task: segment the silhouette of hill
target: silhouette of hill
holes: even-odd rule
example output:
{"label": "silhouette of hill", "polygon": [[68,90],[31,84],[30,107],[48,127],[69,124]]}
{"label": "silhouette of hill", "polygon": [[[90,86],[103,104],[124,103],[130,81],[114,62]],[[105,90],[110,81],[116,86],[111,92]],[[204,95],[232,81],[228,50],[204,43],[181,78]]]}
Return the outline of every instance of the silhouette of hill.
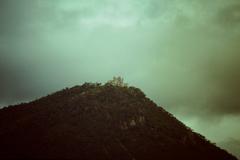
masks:
{"label": "silhouette of hill", "polygon": [[29,103],[6,107],[0,110],[0,159],[69,159],[92,160],[150,160],[161,159],[168,160],[172,159],[176,160],[181,159],[190,160],[236,160],[236,158],[208,141],[204,137],[199,134],[194,132],[161,107],[158,106],[148,98],[144,94],[140,89],[112,82],[103,85],[99,84],[86,83],[81,86],[77,86],[57,92]]}

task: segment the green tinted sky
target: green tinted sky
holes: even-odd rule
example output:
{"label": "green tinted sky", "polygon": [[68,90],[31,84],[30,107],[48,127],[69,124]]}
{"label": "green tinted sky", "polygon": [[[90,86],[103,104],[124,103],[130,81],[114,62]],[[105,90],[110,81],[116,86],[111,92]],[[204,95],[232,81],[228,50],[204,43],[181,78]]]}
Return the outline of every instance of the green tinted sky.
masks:
{"label": "green tinted sky", "polygon": [[222,144],[233,150],[240,146],[240,128],[238,124],[240,117],[240,104],[239,100],[240,90],[240,62],[240,4],[239,0],[170,0],[100,0],[1,0],[0,5],[0,72],[1,76],[0,83],[0,104],[4,105],[32,99],[63,88],[69,86],[80,84],[86,81],[99,82],[104,82],[116,75],[122,75],[128,83],[142,89],[152,99],[190,126],[212,140]]}

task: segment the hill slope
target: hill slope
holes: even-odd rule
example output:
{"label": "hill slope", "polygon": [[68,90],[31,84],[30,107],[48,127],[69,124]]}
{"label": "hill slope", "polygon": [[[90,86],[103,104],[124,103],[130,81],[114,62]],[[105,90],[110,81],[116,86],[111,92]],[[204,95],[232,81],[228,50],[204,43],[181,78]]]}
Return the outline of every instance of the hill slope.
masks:
{"label": "hill slope", "polygon": [[232,160],[236,160],[236,158],[212,144],[202,136],[193,132],[187,127],[162,108],[158,106],[144,95],[139,89],[132,87],[120,86],[108,84],[103,85],[86,83],[86,84],[63,90],[29,103],[12,106],[0,110],[0,159],[15,158],[21,159],[25,158],[38,159],[71,159],[92,160],[97,159],[132,160],[171,159]]}

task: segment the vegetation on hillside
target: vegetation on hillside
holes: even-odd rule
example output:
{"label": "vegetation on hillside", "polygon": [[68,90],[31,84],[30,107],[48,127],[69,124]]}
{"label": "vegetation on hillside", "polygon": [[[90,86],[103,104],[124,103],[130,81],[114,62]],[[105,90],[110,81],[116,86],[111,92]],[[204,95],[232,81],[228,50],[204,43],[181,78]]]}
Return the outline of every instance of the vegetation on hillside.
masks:
{"label": "vegetation on hillside", "polygon": [[146,96],[140,89],[126,85],[122,78],[116,77],[105,84],[95,83],[86,83],[80,86],[65,89],[32,102],[15,106],[5,108],[0,110],[0,159],[14,158],[25,159],[23,158],[44,159],[83,159],[87,160],[98,159],[141,160],[162,159],[169,160],[167,159],[235,160],[237,159],[208,141],[202,136],[194,132],[161,107],[158,106]]}

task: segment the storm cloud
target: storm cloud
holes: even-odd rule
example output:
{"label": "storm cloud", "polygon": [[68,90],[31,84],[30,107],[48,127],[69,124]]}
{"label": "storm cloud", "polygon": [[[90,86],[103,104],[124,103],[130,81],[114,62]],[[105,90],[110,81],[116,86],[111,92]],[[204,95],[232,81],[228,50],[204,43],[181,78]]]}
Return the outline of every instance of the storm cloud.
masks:
{"label": "storm cloud", "polygon": [[[172,113],[191,127],[217,141],[227,136],[223,135],[214,139],[210,132],[205,132],[209,123],[213,126],[220,126],[227,122],[232,123],[231,118],[238,118],[240,113],[240,104],[239,100],[240,90],[240,74],[239,70],[240,50],[240,4],[238,0],[215,0],[211,1],[203,0],[192,1],[188,0],[177,1],[157,0],[124,0],[120,1],[110,0],[99,1],[95,0],[34,0],[1,0],[0,7],[0,105],[7,105],[32,100],[63,88],[80,84],[86,82],[105,82],[114,76],[119,75],[125,78],[126,82],[143,89],[147,96]],[[238,133],[238,129],[230,127],[231,133]],[[231,137],[240,140],[235,134]],[[217,127],[212,130],[217,131]]]}

